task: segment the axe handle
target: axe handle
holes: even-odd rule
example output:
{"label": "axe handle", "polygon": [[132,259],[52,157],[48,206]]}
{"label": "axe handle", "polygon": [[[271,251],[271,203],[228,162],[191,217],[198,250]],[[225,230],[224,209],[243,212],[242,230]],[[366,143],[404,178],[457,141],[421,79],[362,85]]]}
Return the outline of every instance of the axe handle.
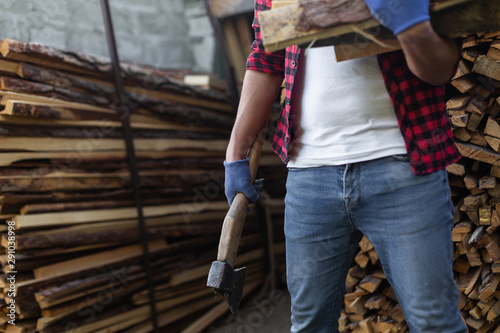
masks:
{"label": "axe handle", "polygon": [[[247,213],[249,202],[245,195],[239,192],[235,197],[224,219],[221,235],[219,243],[217,260],[220,261],[227,262],[232,268],[234,265],[243,227],[244,221]],[[265,136],[267,121],[262,129],[261,129],[253,142],[248,155],[252,183],[255,179]]]}

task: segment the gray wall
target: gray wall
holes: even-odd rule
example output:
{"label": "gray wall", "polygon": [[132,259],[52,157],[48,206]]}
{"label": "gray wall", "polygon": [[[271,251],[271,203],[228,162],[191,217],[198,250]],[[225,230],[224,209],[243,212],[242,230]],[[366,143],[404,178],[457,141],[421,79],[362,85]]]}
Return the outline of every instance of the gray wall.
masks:
{"label": "gray wall", "polygon": [[[206,16],[202,0],[109,0],[113,17],[117,42],[121,60],[127,60],[159,67],[176,69],[183,68],[208,73],[213,72],[214,65],[215,43],[212,29]],[[99,0],[0,0],[0,38],[9,38],[27,42],[36,42],[57,48],[73,50],[95,55],[108,56],[107,47]]]}

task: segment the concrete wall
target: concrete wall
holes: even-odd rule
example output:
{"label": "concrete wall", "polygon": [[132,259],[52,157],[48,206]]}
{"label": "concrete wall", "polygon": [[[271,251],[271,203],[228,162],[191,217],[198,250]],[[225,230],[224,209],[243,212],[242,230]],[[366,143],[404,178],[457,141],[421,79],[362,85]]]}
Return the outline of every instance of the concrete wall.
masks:
{"label": "concrete wall", "polygon": [[[121,59],[166,68],[184,68],[207,73],[213,72],[215,50],[216,46],[211,26],[206,16],[202,0],[109,0],[114,22],[116,38]],[[10,38],[26,42],[37,42],[50,46],[104,56],[108,56],[108,52],[99,0],[0,0],[0,38]]]}

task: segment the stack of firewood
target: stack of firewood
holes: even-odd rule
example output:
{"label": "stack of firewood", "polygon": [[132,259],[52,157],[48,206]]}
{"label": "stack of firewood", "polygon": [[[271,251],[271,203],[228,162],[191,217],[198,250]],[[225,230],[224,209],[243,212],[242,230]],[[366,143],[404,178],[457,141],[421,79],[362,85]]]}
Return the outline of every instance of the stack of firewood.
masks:
{"label": "stack of firewood", "polygon": [[[152,330],[148,290],[135,201],[130,188],[130,180],[120,119],[115,111],[116,101],[109,60],[6,39],[1,45],[0,72],[0,132],[2,144],[0,150],[0,218],[3,222],[1,242],[4,252],[0,257],[3,270],[0,283],[4,290],[1,300],[0,330],[11,332],[148,332]],[[140,177],[147,237],[159,324],[170,332],[178,332],[192,322],[192,316],[221,301],[205,284],[210,265],[215,258],[222,222],[228,207],[222,188],[224,175],[222,163],[233,120],[231,104],[225,93],[214,89],[204,89],[182,83],[187,72],[163,70],[122,62],[123,76],[127,92],[127,102],[132,110],[130,118]],[[267,146],[263,155],[260,172],[269,196],[262,209],[254,209],[248,218],[241,243],[238,265],[248,265],[247,282],[249,288],[255,288],[263,282],[268,245],[263,236],[265,215],[279,227],[284,186],[284,166]],[[281,237],[276,236],[276,253],[282,256]],[[15,326],[8,322],[15,317]],[[15,295],[9,293],[14,285]]]}
{"label": "stack of firewood", "polygon": [[[463,44],[463,57],[459,64],[458,70],[449,87],[447,107],[456,140],[456,144],[463,156],[459,162],[447,167],[455,208],[455,225],[452,235],[454,246],[454,270],[455,278],[460,290],[459,307],[470,332],[491,333],[500,333],[500,181],[500,134],[500,31],[475,34],[464,39]],[[360,244],[360,250],[355,259],[355,265],[350,269],[347,281],[347,293],[344,300],[345,311],[339,323],[343,332],[407,332],[408,328],[394,292],[386,280],[375,252],[365,237]]]}
{"label": "stack of firewood", "polygon": [[[453,125],[457,145],[464,158],[458,163],[448,168],[456,210],[455,219],[456,224],[452,234],[455,245],[455,256],[454,269],[461,294],[459,306],[465,320],[471,331],[482,332],[500,332],[500,291],[499,287],[500,277],[500,219],[496,209],[500,198],[500,186],[496,185],[499,172],[500,133],[497,122],[500,104],[500,31],[475,34],[464,39],[463,48],[463,58],[460,62],[458,71],[451,84],[456,90],[456,95],[450,98],[446,105]],[[456,121],[457,117],[465,121],[465,125]]]}

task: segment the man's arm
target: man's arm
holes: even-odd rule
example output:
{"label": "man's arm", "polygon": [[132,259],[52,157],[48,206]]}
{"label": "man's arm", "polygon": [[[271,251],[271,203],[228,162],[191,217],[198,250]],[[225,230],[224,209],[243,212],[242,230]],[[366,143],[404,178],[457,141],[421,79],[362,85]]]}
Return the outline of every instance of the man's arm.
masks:
{"label": "man's arm", "polygon": [[417,77],[426,82],[436,85],[440,85],[445,83],[452,77],[455,66],[460,56],[456,43],[450,39],[444,39],[437,35],[431,25],[430,21],[424,21],[409,28],[400,33],[396,36],[402,47],[409,68]]}
{"label": "man's arm", "polygon": [[430,22],[429,5],[429,0],[365,0],[366,4],[371,11],[373,16],[383,25],[392,31],[397,38],[401,45],[408,65],[412,73],[422,80],[435,85],[439,85],[443,84],[452,77],[454,68],[460,57],[458,49],[455,43],[452,40],[440,38],[433,29]]}
{"label": "man's arm", "polygon": [[272,75],[254,70],[247,70],[245,75],[237,116],[232,131],[230,141],[226,153],[226,162],[231,162],[244,159],[252,143],[268,117],[281,86],[283,79],[281,76]]}

